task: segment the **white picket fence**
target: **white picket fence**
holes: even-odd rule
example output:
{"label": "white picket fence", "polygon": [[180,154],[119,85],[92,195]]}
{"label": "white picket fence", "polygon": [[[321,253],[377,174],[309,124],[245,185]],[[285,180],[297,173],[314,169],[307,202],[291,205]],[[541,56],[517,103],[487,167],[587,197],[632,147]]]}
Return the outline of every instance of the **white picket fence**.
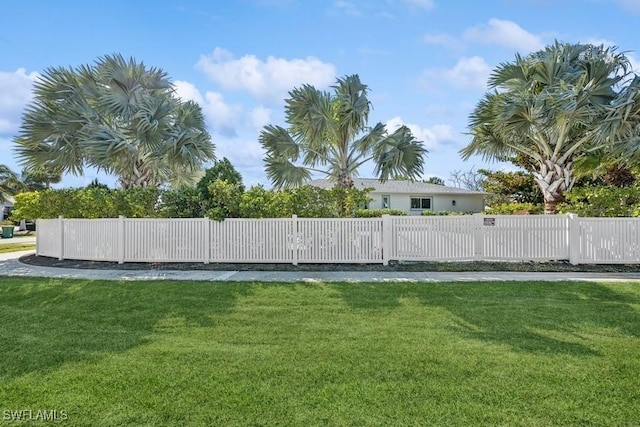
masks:
{"label": "white picket fence", "polygon": [[581,218],[574,215],[514,216],[503,215],[491,216],[478,214],[469,216],[417,217],[393,216],[365,219],[312,219],[295,217],[274,219],[228,219],[219,223],[206,218],[188,219],[131,219],[122,217],[114,219],[59,219],[38,220],[36,255],[60,258],[101,261],[139,262],[318,263],[388,263],[392,261],[449,261],[494,260],[520,261],[568,260],[572,263],[612,264],[617,263],[640,263],[640,219],[620,218]]}

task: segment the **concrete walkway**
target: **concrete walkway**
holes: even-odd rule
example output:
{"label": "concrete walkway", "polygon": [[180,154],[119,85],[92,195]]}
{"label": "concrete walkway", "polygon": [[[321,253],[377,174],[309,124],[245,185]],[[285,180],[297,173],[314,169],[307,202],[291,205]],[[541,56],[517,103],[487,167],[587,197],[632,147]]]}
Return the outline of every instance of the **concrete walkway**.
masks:
{"label": "concrete walkway", "polygon": [[[4,238],[0,238],[0,246],[7,247],[12,245],[25,244],[36,244],[36,236],[23,236],[25,237]],[[35,252],[32,248],[31,250],[28,250],[12,252],[0,253],[0,262],[7,260],[17,259],[25,255],[31,254]],[[0,266],[0,271],[4,271],[3,270]]]}
{"label": "concrete walkway", "polygon": [[334,282],[338,281],[357,282],[426,282],[459,281],[471,282],[476,281],[626,281],[640,281],[640,273],[551,273],[509,272],[347,272],[336,271],[324,272],[225,271],[201,270],[189,271],[167,270],[116,270],[80,269],[34,266],[21,263],[18,258],[24,255],[33,253],[33,251],[0,254],[0,276],[46,277],[63,278],[122,280],[175,280],[220,281],[302,282]]}

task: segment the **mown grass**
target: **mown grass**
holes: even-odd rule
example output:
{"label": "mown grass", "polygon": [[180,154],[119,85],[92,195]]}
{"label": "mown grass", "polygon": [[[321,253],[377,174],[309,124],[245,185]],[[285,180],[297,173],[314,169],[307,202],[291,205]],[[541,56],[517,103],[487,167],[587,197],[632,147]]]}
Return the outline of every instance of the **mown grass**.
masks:
{"label": "mown grass", "polygon": [[18,242],[16,243],[8,243],[0,245],[0,253],[5,253],[21,251],[31,250],[35,251],[36,247],[35,243],[22,243]]}
{"label": "mown grass", "polygon": [[2,277],[0,285],[0,416],[12,410],[65,410],[67,425],[253,425],[419,426],[428,425],[640,425],[640,285],[629,283],[346,283],[316,284],[168,282],[119,282]]}

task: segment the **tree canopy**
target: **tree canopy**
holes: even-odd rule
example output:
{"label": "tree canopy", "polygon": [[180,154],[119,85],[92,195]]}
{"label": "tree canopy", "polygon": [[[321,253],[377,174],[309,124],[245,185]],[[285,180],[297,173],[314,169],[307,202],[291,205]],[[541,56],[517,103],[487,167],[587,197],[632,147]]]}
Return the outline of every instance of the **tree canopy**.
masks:
{"label": "tree canopy", "polygon": [[405,125],[390,133],[381,122],[371,128],[367,126],[371,105],[368,96],[368,87],[361,82],[358,75],[350,75],[337,79],[332,92],[322,91],[310,85],[304,85],[289,92],[285,110],[288,128],[276,125],[268,125],[261,131],[259,140],[266,153],[265,163],[267,175],[276,188],[296,187],[310,180],[312,173],[322,174],[335,184],[347,188],[353,186],[353,178],[358,176],[358,169],[367,162],[373,161],[377,177],[384,181],[393,176],[404,176],[410,179],[418,179],[423,171],[423,161],[426,151],[421,142],[416,139]]}
{"label": "tree canopy", "polygon": [[638,102],[640,82],[632,70],[628,58],[614,48],[587,44],[566,44],[558,42],[525,57],[516,54],[515,61],[501,64],[494,70],[489,79],[490,92],[485,95],[470,116],[471,143],[460,152],[464,160],[474,155],[480,155],[486,159],[497,160],[519,155],[532,164],[534,177],[543,194],[546,213],[555,213],[557,204],[563,200],[565,192],[570,190],[575,183],[574,166],[576,161],[594,151],[605,150],[621,159],[637,157],[638,151],[640,106]]}
{"label": "tree canopy", "polygon": [[87,165],[117,176],[123,188],[155,186],[198,170],[203,163],[214,158],[214,148],[204,124],[204,119],[200,106],[193,101],[183,101],[175,96],[174,88],[166,73],[158,68],[148,67],[132,58],[128,60],[117,54],[101,57],[93,65],[82,65],[76,68],[53,67],[47,69],[34,85],[34,99],[24,114],[15,150],[26,171],[53,170],[80,175]]}
{"label": "tree canopy", "polygon": [[198,191],[203,195],[207,195],[209,185],[214,182],[220,180],[225,180],[230,183],[234,184],[238,184],[241,192],[244,192],[244,188],[242,176],[225,156],[223,159],[216,161],[212,167],[206,170],[205,174],[197,184]]}
{"label": "tree canopy", "polygon": [[23,184],[20,179],[20,177],[7,166],[0,164],[0,202],[4,202],[8,200],[9,197],[13,196],[19,192],[23,189]]}

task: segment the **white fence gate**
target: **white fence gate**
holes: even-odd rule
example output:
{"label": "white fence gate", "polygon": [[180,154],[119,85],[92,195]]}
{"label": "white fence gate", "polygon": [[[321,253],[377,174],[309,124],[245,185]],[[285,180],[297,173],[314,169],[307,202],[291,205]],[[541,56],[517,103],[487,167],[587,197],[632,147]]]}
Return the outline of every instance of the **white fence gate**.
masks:
{"label": "white fence gate", "polygon": [[574,215],[511,216],[507,215],[490,216],[477,214],[470,216],[412,217],[403,216],[361,219],[312,219],[295,217],[274,219],[228,219],[219,223],[208,219],[130,219],[122,217],[114,219],[59,219],[38,220],[36,254],[41,256],[102,261],[139,262],[322,263],[387,263],[391,261],[534,260],[569,260],[573,263],[640,263],[640,218],[580,218]]}

